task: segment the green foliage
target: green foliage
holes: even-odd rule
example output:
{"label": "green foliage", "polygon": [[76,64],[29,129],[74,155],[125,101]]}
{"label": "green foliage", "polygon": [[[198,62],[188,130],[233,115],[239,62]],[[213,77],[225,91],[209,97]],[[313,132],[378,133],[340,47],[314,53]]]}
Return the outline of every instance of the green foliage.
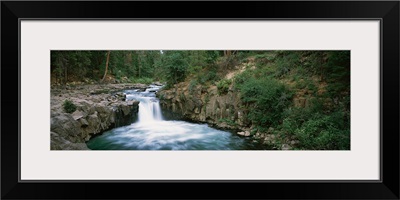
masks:
{"label": "green foliage", "polygon": [[187,99],[186,96],[182,93],[180,93],[179,98],[181,100],[184,102],[188,100]]}
{"label": "green foliage", "polygon": [[218,92],[220,95],[225,94],[227,94],[229,90],[229,88],[232,82],[232,80],[228,79],[223,79],[217,83],[217,86]]}
{"label": "green foliage", "polygon": [[65,100],[63,103],[63,107],[65,112],[70,113],[71,113],[75,112],[77,108],[75,104],[71,101],[69,100]]}
{"label": "green foliage", "polygon": [[329,84],[327,89],[330,96],[336,96],[341,97],[343,91],[349,92],[350,88],[350,51],[333,51],[335,52],[330,52],[328,55],[328,59],[327,64],[325,70],[325,75],[326,79]]}
{"label": "green foliage", "polygon": [[314,99],[310,104],[311,106],[304,108],[290,108],[285,110],[284,115],[285,116],[282,123],[278,128],[286,135],[292,136],[300,141],[296,148],[312,150],[311,149],[321,150],[325,149],[334,150],[334,149],[343,150],[350,149],[350,113],[341,107],[337,108],[331,112],[325,109],[322,100],[318,99]]}
{"label": "green foliage", "polygon": [[230,55],[232,56],[225,56],[220,58],[220,65],[219,67],[223,70],[228,70],[232,69],[240,63],[240,62],[239,58],[235,55]]}
{"label": "green foliage", "polygon": [[51,69],[55,74],[54,78],[58,79],[58,82],[65,83],[71,80],[78,79],[82,79],[85,77],[93,75],[93,69],[95,69],[97,64],[96,60],[98,60],[102,53],[99,53],[95,51],[51,51]]}
{"label": "green foliage", "polygon": [[182,51],[167,51],[165,54],[164,60],[163,65],[164,63],[165,68],[167,83],[170,84],[175,84],[179,82],[183,81],[186,76],[186,73],[188,66],[187,60],[185,59],[184,54]]}
{"label": "green foliage", "polygon": [[313,115],[310,119],[303,123],[301,127],[297,128],[294,132],[300,142],[302,148],[307,149],[317,149],[321,150],[326,149],[350,149],[350,131],[347,126],[344,130],[340,125],[341,122],[343,122],[343,119],[338,118],[339,114],[327,115],[322,115],[317,113]]}
{"label": "green foliage", "polygon": [[207,93],[205,97],[205,101],[204,99],[206,105],[207,104],[210,102],[210,94]]}
{"label": "green foliage", "polygon": [[217,121],[222,122],[224,122],[230,126],[237,126],[236,122],[230,119],[226,118],[221,118]]}
{"label": "green foliage", "polygon": [[291,70],[299,66],[300,64],[301,53],[296,51],[290,52],[292,51],[284,51],[277,54],[275,61],[275,65],[277,66],[277,70],[275,76],[279,78],[280,77],[282,77],[289,73]]}
{"label": "green foliage", "polygon": [[[98,80],[103,76],[106,66],[107,55],[106,51],[51,51],[51,61],[52,71],[58,81],[64,83],[75,80],[80,80],[87,78]],[[110,56],[108,70],[108,74],[112,75],[117,79],[121,79],[124,77],[128,77],[128,79],[135,78],[155,78],[159,79],[159,75],[161,74],[160,63],[160,51],[111,51]]]}
{"label": "green foliage", "polygon": [[196,80],[192,80],[189,84],[188,90],[192,95],[195,90],[198,83]]}
{"label": "green foliage", "polygon": [[219,55],[218,51],[214,51],[216,50],[212,51],[206,51],[206,60],[207,64],[212,64],[216,61],[219,56]]}
{"label": "green foliage", "polygon": [[220,79],[218,75],[217,76],[216,68],[214,67],[208,67],[207,69],[201,72],[196,75],[197,78],[196,78],[200,84],[204,84],[208,82],[210,82],[212,83],[219,80]]}
{"label": "green foliage", "polygon": [[255,73],[251,70],[247,70],[239,74],[234,77],[234,88],[238,90],[239,90],[241,85],[242,85],[248,80],[252,78],[253,78],[253,73]]}
{"label": "green foliage", "polygon": [[273,79],[267,79],[269,78],[262,79],[250,78],[237,86],[240,90],[241,96],[242,101],[250,107],[248,117],[252,120],[253,124],[266,127],[279,124],[281,120],[283,110],[291,104],[292,94],[285,85]]}
{"label": "green foliage", "polygon": [[198,66],[190,66],[188,69],[188,74],[196,74],[200,72],[203,68],[204,67]]}
{"label": "green foliage", "polygon": [[312,93],[313,94],[317,92],[318,90],[318,89],[313,80],[307,79],[300,79],[295,82],[296,84],[296,89],[305,89]]}
{"label": "green foliage", "polygon": [[145,78],[147,77],[141,78],[135,78],[133,77],[130,79],[131,83],[139,83],[146,84],[150,84],[154,82],[152,78]]}
{"label": "green foliage", "polygon": [[[283,143],[295,139],[300,141],[293,148],[300,149],[350,149],[350,51],[231,51],[231,56],[225,55],[223,50],[212,50],[208,51],[198,50],[193,51],[161,50],[137,51],[111,51],[108,69],[108,74],[120,80],[148,84],[154,81],[162,81],[167,83],[164,89],[174,88],[178,82],[188,81],[188,89],[191,95],[200,85],[205,89],[210,86],[216,86],[220,95],[227,94],[232,87],[234,93],[239,91],[242,103],[241,108],[245,110],[245,121],[250,123],[260,132],[270,132],[268,128],[274,128],[272,132],[278,134],[280,139],[276,141]],[[61,83],[89,78],[100,80],[105,71],[107,51],[51,51],[51,66],[52,78]],[[222,79],[227,73],[237,69],[233,67],[249,65],[232,79]],[[71,101],[67,100],[63,104],[65,112],[73,112],[76,107]],[[303,107],[295,107],[292,103],[294,94],[299,98],[305,99],[305,104],[301,103]],[[183,101],[189,101],[192,95],[185,96],[182,94],[178,97]],[[204,100],[206,104],[210,101],[210,94],[205,95]],[[230,119],[220,119],[228,124],[234,125]]]}

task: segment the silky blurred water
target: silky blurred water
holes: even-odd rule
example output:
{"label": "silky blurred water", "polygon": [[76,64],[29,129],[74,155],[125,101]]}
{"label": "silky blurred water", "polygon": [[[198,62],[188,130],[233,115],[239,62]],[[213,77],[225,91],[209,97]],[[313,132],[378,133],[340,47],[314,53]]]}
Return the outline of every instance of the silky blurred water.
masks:
{"label": "silky blurred water", "polygon": [[161,88],[158,86],[152,86],[143,92],[135,90],[128,90],[124,91],[127,95],[127,99],[135,99],[140,101],[139,106],[138,121],[130,125],[117,128],[104,132],[102,135],[95,137],[88,141],[87,145],[90,149],[97,150],[230,150],[253,149],[257,149],[247,138],[243,138],[229,132],[215,129],[210,127],[206,124],[199,124],[182,121],[168,121],[163,119],[160,106],[159,101],[155,96],[155,92]]}

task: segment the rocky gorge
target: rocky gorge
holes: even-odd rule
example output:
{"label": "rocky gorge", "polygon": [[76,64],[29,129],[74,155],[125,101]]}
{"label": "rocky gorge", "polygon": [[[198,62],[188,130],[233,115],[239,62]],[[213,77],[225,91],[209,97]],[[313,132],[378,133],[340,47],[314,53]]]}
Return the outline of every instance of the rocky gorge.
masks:
{"label": "rocky gorge", "polygon": [[160,91],[157,95],[160,100],[160,104],[164,111],[168,113],[173,118],[179,118],[190,121],[201,123],[206,123],[216,128],[224,130],[230,130],[243,137],[252,137],[254,141],[265,145],[272,149],[277,149],[288,150],[298,143],[298,141],[287,137],[282,144],[277,145],[277,141],[282,141],[279,135],[275,134],[272,127],[264,132],[257,131],[248,118],[248,110],[241,100],[239,93],[233,92],[232,84],[229,88],[227,94],[219,94],[216,86],[207,87],[202,85],[199,85],[192,89],[187,82],[181,82],[173,88]]}
{"label": "rocky gorge", "polygon": [[[118,92],[125,89],[138,89],[142,90],[146,89],[146,85],[142,84],[103,84],[101,85],[78,85],[56,86],[52,86],[51,91],[51,146],[51,150],[89,150],[85,143],[92,137],[109,129],[129,124],[133,122],[137,116],[139,102],[134,100],[126,101],[125,94]],[[68,114],[62,106],[66,99],[76,106],[76,110]]]}

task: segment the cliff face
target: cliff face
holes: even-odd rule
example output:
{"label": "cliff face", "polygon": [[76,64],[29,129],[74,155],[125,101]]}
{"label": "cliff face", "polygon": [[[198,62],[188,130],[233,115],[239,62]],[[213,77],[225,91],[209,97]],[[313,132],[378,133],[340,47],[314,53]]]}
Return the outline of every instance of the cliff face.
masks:
{"label": "cliff face", "polygon": [[[87,141],[93,136],[109,129],[130,124],[136,119],[138,111],[138,101],[125,101],[125,97],[122,93],[110,94],[109,90],[96,90],[99,91],[108,91],[108,92],[102,93],[94,91],[90,88],[78,88],[66,90],[64,89],[52,90],[51,101],[52,105],[51,106],[51,150],[88,150],[85,141]],[[76,106],[76,110],[72,113],[66,113],[63,109],[62,103],[66,99],[70,100]]]}
{"label": "cliff face", "polygon": [[157,97],[160,99],[160,103],[162,108],[172,112],[174,114],[193,121],[200,122],[205,122],[220,128],[233,129],[241,130],[250,125],[246,116],[247,112],[241,105],[240,96],[230,90],[225,94],[218,94],[218,90],[216,86],[212,86],[208,88],[200,85],[190,89],[189,88],[188,84],[183,82],[184,83],[177,84],[174,88],[167,90],[163,90],[157,93]]}

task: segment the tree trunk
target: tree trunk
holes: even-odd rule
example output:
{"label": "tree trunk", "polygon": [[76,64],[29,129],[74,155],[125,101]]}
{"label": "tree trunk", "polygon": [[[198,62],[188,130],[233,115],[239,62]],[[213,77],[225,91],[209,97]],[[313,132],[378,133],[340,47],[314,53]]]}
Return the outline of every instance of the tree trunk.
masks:
{"label": "tree trunk", "polygon": [[110,51],[108,51],[107,54],[106,67],[104,75],[101,81],[102,83],[105,79],[107,74],[109,61],[110,53]]}
{"label": "tree trunk", "polygon": [[138,77],[141,78],[141,72],[142,64],[142,60],[141,55],[142,57],[142,51],[138,51],[138,59],[139,63],[138,68]]}
{"label": "tree trunk", "polygon": [[126,58],[126,64],[131,65],[132,63],[132,53],[130,50],[127,54],[126,56],[125,54]]}
{"label": "tree trunk", "polygon": [[65,69],[64,74],[65,75],[64,80],[65,78],[64,84],[66,84],[68,80],[68,76],[67,72],[68,74],[67,70],[67,66],[65,66],[64,69]]}
{"label": "tree trunk", "polygon": [[232,53],[231,50],[225,50],[224,52],[224,56],[229,57],[231,54]]}

